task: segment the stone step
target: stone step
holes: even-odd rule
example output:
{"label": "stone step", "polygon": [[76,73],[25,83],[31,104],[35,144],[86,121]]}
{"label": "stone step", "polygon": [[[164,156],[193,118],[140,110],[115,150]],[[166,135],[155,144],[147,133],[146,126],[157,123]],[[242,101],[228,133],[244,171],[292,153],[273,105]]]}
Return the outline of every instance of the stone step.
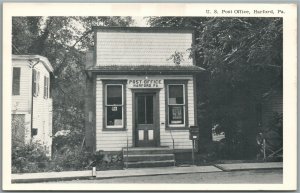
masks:
{"label": "stone step", "polygon": [[155,161],[170,160],[174,160],[174,154],[155,154],[139,155],[128,155],[128,159],[127,160],[127,156],[125,153],[123,156],[123,160],[126,161],[128,160],[129,162],[146,161]]}
{"label": "stone step", "polygon": [[124,167],[128,166],[128,168],[132,168],[151,167],[159,167],[174,166],[175,160],[173,150],[168,147],[137,147],[131,148],[133,147],[129,148],[123,148],[123,153]]}
{"label": "stone step", "polygon": [[125,168],[127,163],[128,164],[128,168],[134,168],[151,167],[161,167],[174,166],[174,160],[165,160],[161,161],[146,161],[130,162],[124,162],[124,166]]}

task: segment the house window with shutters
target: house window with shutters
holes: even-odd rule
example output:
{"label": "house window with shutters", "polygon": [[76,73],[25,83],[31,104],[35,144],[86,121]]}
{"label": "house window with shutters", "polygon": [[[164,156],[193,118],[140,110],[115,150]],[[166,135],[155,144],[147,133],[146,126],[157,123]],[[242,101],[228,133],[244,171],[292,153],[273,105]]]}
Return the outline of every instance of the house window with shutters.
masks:
{"label": "house window with shutters", "polygon": [[45,76],[44,77],[44,97],[45,99],[49,98],[49,78]]}
{"label": "house window with shutters", "polygon": [[33,94],[34,96],[38,96],[39,94],[39,86],[40,72],[36,71],[38,70],[33,69]]}
{"label": "house window with shutters", "polygon": [[15,95],[20,95],[20,82],[21,68],[17,67],[14,67],[13,69],[13,73],[12,88],[12,94]]}

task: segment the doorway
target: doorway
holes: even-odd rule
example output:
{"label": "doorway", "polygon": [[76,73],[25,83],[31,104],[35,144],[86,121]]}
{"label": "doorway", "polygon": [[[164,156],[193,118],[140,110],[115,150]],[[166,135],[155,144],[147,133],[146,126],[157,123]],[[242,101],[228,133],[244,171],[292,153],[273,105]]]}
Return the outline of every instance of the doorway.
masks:
{"label": "doorway", "polygon": [[158,123],[159,116],[158,105],[158,97],[156,93],[154,92],[138,92],[134,94],[135,98],[134,96],[135,111],[134,109],[135,118],[134,123],[135,121],[135,130],[134,134],[135,138],[135,146],[138,147],[152,147],[159,146],[159,128],[157,123]]}

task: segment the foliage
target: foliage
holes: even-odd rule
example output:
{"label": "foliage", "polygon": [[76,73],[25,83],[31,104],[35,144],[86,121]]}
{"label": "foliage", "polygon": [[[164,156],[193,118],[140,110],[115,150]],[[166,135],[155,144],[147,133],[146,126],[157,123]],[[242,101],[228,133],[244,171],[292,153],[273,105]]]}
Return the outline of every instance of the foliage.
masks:
{"label": "foliage", "polygon": [[73,148],[69,148],[65,146],[58,151],[54,152],[51,160],[47,158],[44,150],[38,143],[32,143],[27,145],[18,147],[13,146],[12,163],[12,173],[24,173],[47,172],[57,171],[55,172],[65,171],[90,170],[95,166],[98,170],[119,169],[123,169],[122,154],[108,154],[100,151],[93,153],[79,146],[74,146]]}
{"label": "foliage", "polygon": [[255,146],[255,136],[257,131],[255,106],[262,102],[262,95],[266,92],[273,89],[282,92],[282,18],[237,18],[233,17],[229,18],[216,17],[212,18],[197,17],[148,17],[148,22],[151,26],[174,27],[192,27],[195,31],[195,42],[191,48],[191,52],[196,58],[196,64],[206,69],[206,72],[197,77],[198,119],[201,135],[203,138],[199,140],[199,143],[206,143],[207,139],[211,139],[211,130],[212,126],[218,124],[220,131],[224,131],[226,139],[225,143],[228,154],[232,154],[232,156],[241,157],[255,153],[253,150]]}
{"label": "foliage", "polygon": [[11,128],[12,130],[12,142],[13,146],[23,145],[22,144],[24,143],[25,139],[25,115],[16,114],[12,114]]}
{"label": "foliage", "polygon": [[46,152],[40,144],[31,142],[31,143],[23,145],[19,145],[15,143],[12,146],[12,172],[15,173],[20,173],[18,172],[25,173],[36,172],[43,171],[46,165],[46,164],[49,160],[47,156],[46,157]]}
{"label": "foliage", "polygon": [[81,139],[83,139],[84,135],[84,133],[79,131],[73,130],[75,131],[70,132],[69,134],[65,135],[54,136],[52,142],[52,146],[54,150],[54,152],[58,151],[59,153],[61,150],[68,149],[73,149],[78,146],[80,147],[81,146],[83,141],[78,141]]}
{"label": "foliage", "polygon": [[268,122],[268,125],[266,129],[263,134],[263,135],[267,142],[267,144],[271,149],[276,150],[283,147],[283,114],[274,112]]}
{"label": "foliage", "polygon": [[181,52],[175,51],[174,54],[173,54],[166,60],[172,60],[174,64],[179,65],[181,62],[182,61],[184,60],[183,55],[183,53]]}
{"label": "foliage", "polygon": [[71,145],[78,145],[82,143],[84,130],[84,104],[85,82],[84,64],[85,62],[85,51],[93,46],[93,33],[92,26],[128,26],[134,21],[129,17],[13,17],[12,22],[12,50],[13,54],[38,54],[47,57],[54,68],[54,75],[56,78],[51,80],[53,103],[53,134],[60,130],[69,130],[75,133],[82,133],[76,136],[80,138],[73,138],[73,142],[66,140]]}

